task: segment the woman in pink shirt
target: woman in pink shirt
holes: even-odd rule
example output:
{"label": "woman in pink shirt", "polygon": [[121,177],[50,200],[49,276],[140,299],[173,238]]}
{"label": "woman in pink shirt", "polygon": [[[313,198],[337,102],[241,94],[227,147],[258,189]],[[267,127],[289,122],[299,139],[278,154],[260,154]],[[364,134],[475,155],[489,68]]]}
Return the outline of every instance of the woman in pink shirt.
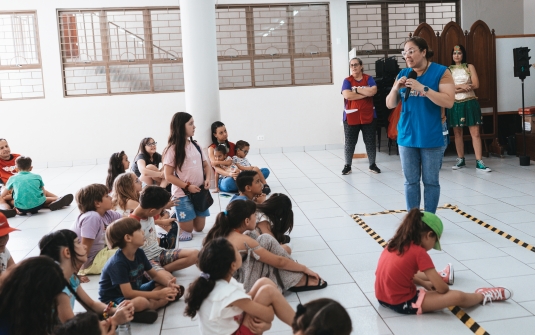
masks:
{"label": "woman in pink shirt", "polygon": [[192,140],[195,130],[194,120],[190,114],[183,112],[179,112],[174,114],[171,122],[170,133],[168,140],[168,144],[163,153],[164,174],[167,181],[172,184],[172,193],[174,198],[179,200],[179,204],[175,207],[177,218],[179,221],[180,230],[179,241],[188,241],[192,239],[192,231],[200,232],[204,229],[205,223],[205,218],[210,215],[208,209],[202,212],[196,210],[187,194],[200,192],[202,187],[207,190],[210,185],[210,168],[206,158],[201,153],[201,148]]}

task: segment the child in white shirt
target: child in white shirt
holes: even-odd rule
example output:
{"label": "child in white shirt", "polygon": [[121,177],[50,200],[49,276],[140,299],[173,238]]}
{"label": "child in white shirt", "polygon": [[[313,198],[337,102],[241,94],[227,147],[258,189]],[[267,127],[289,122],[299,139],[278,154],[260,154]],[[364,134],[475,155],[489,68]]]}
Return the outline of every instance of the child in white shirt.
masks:
{"label": "child in white shirt", "polygon": [[242,265],[242,257],[229,241],[224,238],[216,238],[206,244],[199,254],[198,266],[202,272],[200,277],[191,284],[187,293],[185,315],[193,317],[199,313],[199,323],[201,335],[251,335],[255,333],[261,333],[270,328],[275,315],[285,323],[291,326],[295,313],[272,281],[266,278],[259,279],[248,294],[244,290],[243,285],[237,282],[231,275]]}

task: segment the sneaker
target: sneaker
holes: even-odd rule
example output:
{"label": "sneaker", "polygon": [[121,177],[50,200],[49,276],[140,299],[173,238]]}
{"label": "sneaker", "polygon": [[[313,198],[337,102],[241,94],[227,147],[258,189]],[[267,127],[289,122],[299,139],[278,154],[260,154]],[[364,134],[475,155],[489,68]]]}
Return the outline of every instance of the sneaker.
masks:
{"label": "sneaker", "polygon": [[465,158],[464,157],[462,158],[457,158],[456,163],[452,168],[453,170],[457,170],[465,167],[466,166],[465,162]]}
{"label": "sneaker", "polygon": [[49,208],[52,212],[53,211],[63,208],[61,207],[69,206],[72,202],[74,198],[72,194],[67,194],[67,195],[60,197],[55,201],[51,203],[50,202]]}
{"label": "sneaker", "polygon": [[132,322],[148,324],[152,324],[153,323],[157,320],[158,316],[158,312],[154,310],[149,309],[139,312],[135,312],[133,318]]}
{"label": "sneaker", "polygon": [[351,165],[346,165],[348,164],[344,165],[344,167],[342,171],[342,175],[346,175],[351,173],[352,172],[351,169]]}
{"label": "sneaker", "polygon": [[487,302],[500,301],[507,300],[513,296],[513,292],[510,290],[506,288],[502,287],[492,287],[490,288],[480,288],[475,291],[475,293],[479,293],[483,294],[484,298],[482,303],[484,306]]}
{"label": "sneaker", "polygon": [[373,173],[377,174],[381,173],[381,170],[377,167],[375,163],[369,167],[369,171]]}
{"label": "sneaker", "polygon": [[265,184],[263,187],[262,193],[266,194],[264,195],[269,195],[271,193],[271,189],[270,189],[269,185]]}
{"label": "sneaker", "polygon": [[482,160],[477,160],[476,163],[476,171],[489,172],[493,171],[490,168],[486,167]]}
{"label": "sneaker", "polygon": [[448,263],[448,264],[443,270],[438,272],[441,277],[442,277],[443,281],[449,285],[453,285],[454,283],[454,274],[453,267],[451,263]]}

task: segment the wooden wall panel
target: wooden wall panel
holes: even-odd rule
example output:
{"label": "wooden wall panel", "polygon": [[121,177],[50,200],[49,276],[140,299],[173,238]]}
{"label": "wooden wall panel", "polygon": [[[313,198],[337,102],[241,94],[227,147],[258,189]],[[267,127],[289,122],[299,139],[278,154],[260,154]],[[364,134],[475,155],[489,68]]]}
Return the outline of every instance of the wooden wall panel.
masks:
{"label": "wooden wall panel", "polygon": [[452,51],[454,46],[460,44],[467,48],[465,35],[460,26],[456,22],[450,21],[444,28],[440,36],[440,48],[441,52],[439,57],[440,61],[439,63],[447,66],[451,65],[452,59]]}
{"label": "wooden wall panel", "polygon": [[487,107],[494,107],[496,99],[496,64],[495,37],[488,27],[483,21],[479,20],[474,23],[471,27],[467,39],[469,46],[467,50],[468,62],[474,65],[478,74],[480,86],[476,93],[479,102],[482,108]]}
{"label": "wooden wall panel", "polygon": [[428,24],[424,22],[419,24],[413,35],[414,36],[418,36],[424,38],[428,44],[429,48],[434,52],[434,56],[433,56],[430,61],[439,63],[438,59],[439,59],[440,48],[439,43],[439,37],[435,33],[432,27]]}

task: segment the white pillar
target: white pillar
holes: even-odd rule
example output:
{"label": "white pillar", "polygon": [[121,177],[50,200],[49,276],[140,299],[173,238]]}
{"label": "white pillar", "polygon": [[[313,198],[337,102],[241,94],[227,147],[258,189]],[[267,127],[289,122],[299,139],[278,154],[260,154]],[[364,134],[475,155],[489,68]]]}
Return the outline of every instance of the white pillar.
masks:
{"label": "white pillar", "polygon": [[211,142],[210,126],[215,121],[220,120],[220,108],[217,53],[215,13],[215,0],[180,0],[181,29],[182,33],[183,61],[186,111],[194,117],[196,127],[195,138],[203,147],[207,147]]}

